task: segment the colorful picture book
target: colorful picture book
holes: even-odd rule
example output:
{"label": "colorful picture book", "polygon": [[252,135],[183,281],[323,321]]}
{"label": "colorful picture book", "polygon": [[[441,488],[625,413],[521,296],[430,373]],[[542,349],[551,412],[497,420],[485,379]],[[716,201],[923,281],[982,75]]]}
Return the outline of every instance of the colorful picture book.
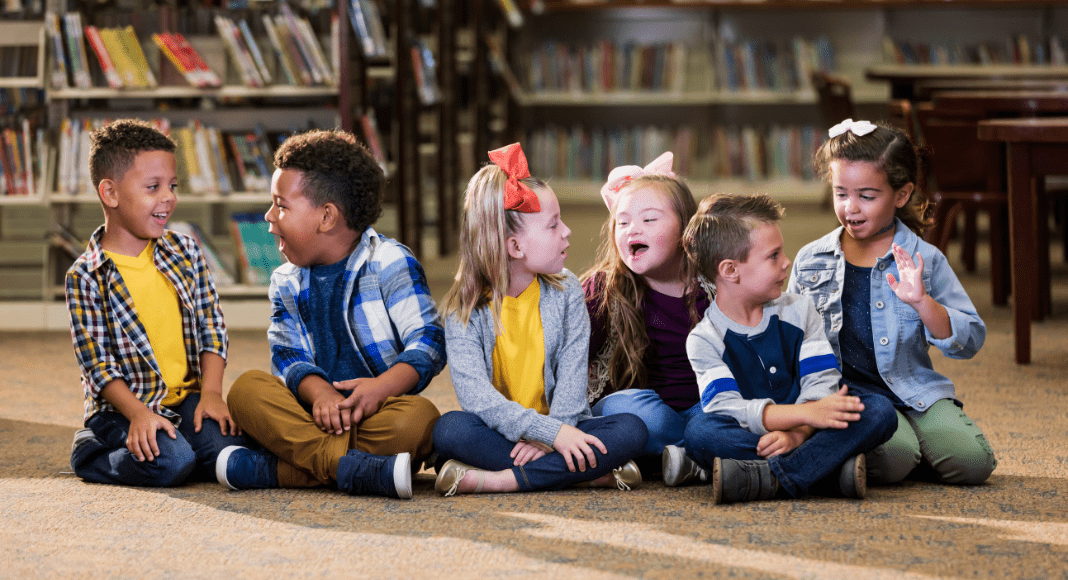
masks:
{"label": "colorful picture book", "polygon": [[196,223],[187,221],[168,222],[168,229],[181,233],[194,239],[200,248],[208,269],[217,287],[223,287],[235,285],[236,281],[232,268],[228,267],[209,238]]}
{"label": "colorful picture book", "polygon": [[271,273],[284,262],[275,236],[268,231],[269,225],[265,220],[262,213],[234,213],[231,220],[231,229],[234,239],[239,268],[241,283],[264,286],[269,284]]}

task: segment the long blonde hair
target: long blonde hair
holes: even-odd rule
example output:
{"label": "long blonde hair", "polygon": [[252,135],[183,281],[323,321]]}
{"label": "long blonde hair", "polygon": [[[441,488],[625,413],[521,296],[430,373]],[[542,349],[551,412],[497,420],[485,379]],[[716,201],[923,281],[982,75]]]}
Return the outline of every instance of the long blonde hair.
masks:
{"label": "long blonde hair", "polygon": [[[643,278],[629,269],[623,261],[615,244],[616,208],[612,207],[608,218],[602,227],[596,263],[582,275],[583,282],[591,280],[588,299],[594,299],[597,307],[593,314],[604,319],[608,338],[604,350],[591,359],[591,365],[602,368],[591,368],[591,399],[607,394],[599,391],[609,384],[613,392],[643,385],[646,379],[646,369],[642,358],[649,343],[642,308],[648,287]],[[688,186],[681,179],[660,175],[648,175],[633,180],[624,187],[616,201],[631,192],[643,187],[653,187],[667,196],[680,224],[680,237],[691,217],[696,213],[697,204]],[[693,325],[700,319],[696,309],[696,291],[699,286],[693,264],[684,253],[679,278],[686,281],[685,294]]]}
{"label": "long blonde hair", "polygon": [[[508,176],[498,165],[490,164],[481,169],[470,179],[466,190],[459,239],[459,267],[452,286],[443,299],[440,310],[443,319],[455,315],[465,327],[475,309],[489,304],[497,335],[501,332],[500,322],[501,304],[510,283],[509,257],[506,246],[506,239],[523,231],[524,225],[523,213],[504,209],[504,190]],[[529,177],[519,181],[533,190],[548,189],[548,185],[540,179]],[[544,279],[555,288],[562,289],[563,275],[539,275],[539,279]]]}

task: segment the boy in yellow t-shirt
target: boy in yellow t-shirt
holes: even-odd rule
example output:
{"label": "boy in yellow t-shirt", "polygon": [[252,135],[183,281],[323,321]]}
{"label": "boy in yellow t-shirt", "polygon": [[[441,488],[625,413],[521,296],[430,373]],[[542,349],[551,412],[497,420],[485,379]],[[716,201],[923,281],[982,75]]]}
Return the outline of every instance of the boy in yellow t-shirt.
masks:
{"label": "boy in yellow t-shirt", "polygon": [[76,357],[81,368],[85,399],[85,428],[75,434],[71,462],[76,475],[91,482],[147,486],[179,486],[192,475],[211,480],[219,450],[245,441],[221,397],[227,338],[216,291],[201,252],[192,239],[164,228],[177,203],[175,145],[162,133],[139,121],[119,120],[93,132],[89,174],[103,206],[105,222],[91,237],[86,250],[67,273],[65,290]]}

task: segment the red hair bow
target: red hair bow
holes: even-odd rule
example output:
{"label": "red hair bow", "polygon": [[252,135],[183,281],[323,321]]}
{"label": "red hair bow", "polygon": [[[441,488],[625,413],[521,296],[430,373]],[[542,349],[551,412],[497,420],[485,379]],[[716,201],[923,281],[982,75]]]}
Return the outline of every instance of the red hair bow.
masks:
{"label": "red hair bow", "polygon": [[513,144],[488,152],[490,160],[501,168],[508,177],[504,193],[504,209],[527,213],[535,213],[540,211],[540,204],[536,194],[531,188],[519,181],[531,176],[526,158],[518,142]]}

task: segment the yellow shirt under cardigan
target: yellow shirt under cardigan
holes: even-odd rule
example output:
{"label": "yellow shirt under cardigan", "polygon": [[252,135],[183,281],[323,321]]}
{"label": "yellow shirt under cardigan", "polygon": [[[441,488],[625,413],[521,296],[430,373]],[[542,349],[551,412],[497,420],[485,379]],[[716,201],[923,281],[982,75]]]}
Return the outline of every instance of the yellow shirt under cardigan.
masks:
{"label": "yellow shirt under cardigan", "polygon": [[195,377],[191,377],[188,368],[179,300],[174,286],[155,266],[151,258],[156,241],[152,241],[136,258],[105,251],[118,270],[132,298],[139,320],[145,329],[164,383],[167,387],[167,393],[161,404],[165,406],[175,406],[183,401],[191,390],[198,390],[199,386]]}
{"label": "yellow shirt under cardigan", "polygon": [[518,297],[504,296],[501,307],[501,323],[504,333],[498,337],[492,354],[494,387],[509,400],[516,402],[543,415],[548,415],[549,409],[546,401],[544,375],[545,353],[544,334],[540,310],[540,286],[536,278]]}

